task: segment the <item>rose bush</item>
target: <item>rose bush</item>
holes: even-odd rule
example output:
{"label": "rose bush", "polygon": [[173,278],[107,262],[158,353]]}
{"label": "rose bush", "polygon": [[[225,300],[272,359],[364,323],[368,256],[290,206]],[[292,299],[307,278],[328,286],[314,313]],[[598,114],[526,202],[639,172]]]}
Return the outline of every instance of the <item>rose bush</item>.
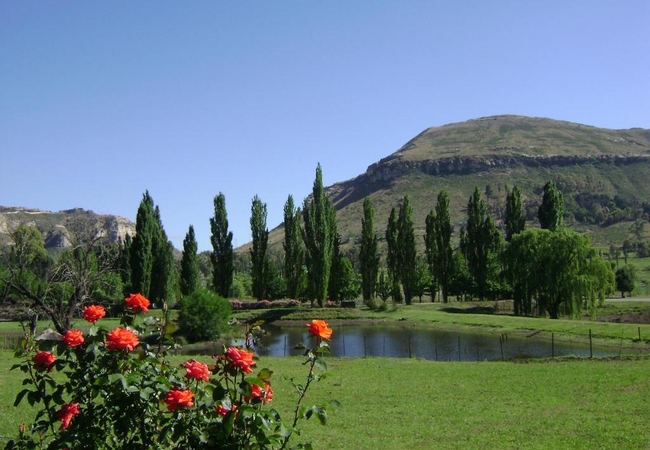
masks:
{"label": "rose bush", "polygon": [[[38,407],[34,422],[29,426],[21,425],[17,438],[8,442],[5,449],[123,449],[127,448],[150,449],[257,449],[286,448],[291,437],[298,434],[297,424],[300,419],[316,416],[324,423],[328,414],[324,406],[303,407],[302,403],[311,383],[318,380],[327,367],[322,357],[329,349],[325,340],[330,339],[332,332],[324,321],[313,321],[307,325],[310,334],[316,337],[315,349],[305,351],[308,372],[306,383],[293,385],[299,393],[291,424],[282,423],[278,412],[269,407],[274,395],[271,385],[271,371],[265,368],[254,374],[257,364],[253,352],[233,347],[227,348],[211,366],[192,359],[178,366],[170,363],[165,349],[175,344],[166,337],[168,310],[164,308],[163,319],[142,316],[148,311],[149,301],[138,293],[125,298],[125,311],[119,327],[109,331],[96,323],[105,315],[103,308],[94,305],[84,308],[82,315],[92,325],[87,333],[71,330],[48,341],[26,340],[17,354],[24,360],[12,368],[25,372],[24,389],[16,395],[15,405],[26,399],[30,405]],[[301,443],[297,448],[309,448]]]}

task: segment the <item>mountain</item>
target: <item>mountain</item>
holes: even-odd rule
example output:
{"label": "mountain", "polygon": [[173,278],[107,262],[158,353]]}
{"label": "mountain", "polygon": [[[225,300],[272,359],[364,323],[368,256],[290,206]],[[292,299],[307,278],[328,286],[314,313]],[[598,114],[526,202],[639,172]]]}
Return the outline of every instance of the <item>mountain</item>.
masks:
{"label": "mountain", "polygon": [[97,223],[111,242],[116,242],[120,239],[124,239],[127,233],[134,237],[136,225],[124,217],[112,215],[102,215],[79,208],[54,212],[18,207],[10,207],[0,206],[0,245],[5,245],[11,242],[10,234],[18,225],[27,225],[34,226],[42,233],[47,249],[67,248],[70,244],[69,238],[70,232],[67,227],[72,223],[82,221],[89,223]]}
{"label": "mountain", "polygon": [[[468,198],[477,186],[488,203],[492,215],[500,225],[504,210],[506,190],[516,185],[521,189],[529,226],[537,226],[537,213],[543,186],[548,181],[554,181],[565,197],[565,223],[581,231],[590,233],[594,242],[602,245],[619,244],[640,228],[631,226],[639,219],[646,221],[650,210],[650,130],[637,128],[624,130],[612,130],[544,118],[505,115],[482,118],[426,129],[392,154],[369,166],[366,172],[353,179],[331,185],[326,191],[337,211],[339,232],[348,250],[360,239],[363,198],[369,196],[374,203],[376,233],[383,238],[391,207],[398,207],[402,198],[409,194],[413,208],[416,237],[421,245],[426,215],[434,208],[438,191],[445,189],[450,195],[450,211],[456,239],[465,220]],[[269,242],[280,253],[283,234],[281,226],[271,232]],[[641,222],[641,232],[646,230]]]}

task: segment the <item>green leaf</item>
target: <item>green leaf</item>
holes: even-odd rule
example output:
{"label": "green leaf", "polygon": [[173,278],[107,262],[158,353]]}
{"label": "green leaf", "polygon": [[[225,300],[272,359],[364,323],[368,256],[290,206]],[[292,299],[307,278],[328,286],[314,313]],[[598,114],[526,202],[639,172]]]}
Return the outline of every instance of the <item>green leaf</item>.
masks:
{"label": "green leaf", "polygon": [[17,395],[13,406],[15,407],[19,405],[23,398],[27,393],[32,392],[28,389],[25,389],[20,392]]}
{"label": "green leaf", "polygon": [[258,378],[268,383],[273,373],[273,371],[267,368],[263,368],[258,374]]}
{"label": "green leaf", "polygon": [[315,362],[315,366],[316,366],[323,371],[327,371],[328,370],[328,366],[326,361],[324,359],[320,358],[318,358]]}
{"label": "green leaf", "polygon": [[336,400],[330,400],[329,403],[331,406],[336,407],[341,407],[342,405]]}

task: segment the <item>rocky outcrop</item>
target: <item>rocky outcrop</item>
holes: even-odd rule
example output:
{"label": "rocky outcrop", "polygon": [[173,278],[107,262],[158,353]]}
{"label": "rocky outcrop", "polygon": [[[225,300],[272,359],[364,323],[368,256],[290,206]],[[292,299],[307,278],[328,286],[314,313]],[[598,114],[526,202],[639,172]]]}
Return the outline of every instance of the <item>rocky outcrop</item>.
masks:
{"label": "rocky outcrop", "polygon": [[55,212],[19,207],[6,207],[0,206],[0,244],[5,245],[11,243],[10,234],[20,225],[36,226],[44,237],[45,248],[66,248],[70,246],[70,232],[69,228],[72,223],[87,223],[97,227],[101,230],[101,234],[107,238],[109,242],[116,242],[121,239],[125,239],[126,235],[135,236],[135,224],[126,218],[120,216],[99,214],[79,208],[72,209]]}

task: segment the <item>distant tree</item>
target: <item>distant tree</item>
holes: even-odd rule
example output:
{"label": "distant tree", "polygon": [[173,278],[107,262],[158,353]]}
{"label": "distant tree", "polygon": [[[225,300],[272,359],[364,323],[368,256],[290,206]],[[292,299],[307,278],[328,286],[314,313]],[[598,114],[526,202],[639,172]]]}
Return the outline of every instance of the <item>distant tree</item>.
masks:
{"label": "distant tree", "polygon": [[293,198],[290,194],[284,207],[284,239],[283,246],[285,254],[284,261],[284,274],[286,285],[287,296],[292,299],[297,299],[300,294],[300,288],[303,271],[303,248],[301,243],[300,210],[295,208]]}
{"label": "distant tree", "polygon": [[183,242],[183,249],[181,261],[180,287],[180,291],[183,296],[187,296],[193,293],[199,286],[200,274],[197,253],[198,247],[193,226],[190,225]]}
{"label": "distant tree", "polygon": [[432,278],[429,270],[427,262],[422,258],[418,258],[416,264],[415,278],[414,291],[414,296],[417,296],[419,298],[419,302],[422,303],[422,298],[426,291],[426,289],[432,285],[431,278]]}
{"label": "distant tree", "polygon": [[404,293],[405,303],[410,306],[414,294],[416,282],[416,272],[417,254],[414,234],[413,213],[408,194],[403,199],[398,218],[398,232],[399,266],[398,270]]}
{"label": "distant tree", "polygon": [[210,219],[211,231],[211,241],[213,249],[211,256],[212,268],[212,285],[215,292],[222,297],[227,298],[232,283],[234,270],[233,265],[233,259],[232,232],[228,231],[228,224],[226,207],[224,194],[220,192],[214,199],[214,217]]}
{"label": "distant tree", "polygon": [[387,275],[388,281],[391,287],[391,296],[394,302],[400,303],[402,299],[400,287],[400,278],[399,274],[400,262],[399,235],[398,222],[396,209],[392,207],[388,222],[385,237],[387,245],[387,256],[386,260],[387,268]]}
{"label": "distant tree", "polygon": [[625,298],[625,292],[628,292],[631,298],[636,282],[636,272],[633,266],[626,265],[616,270],[615,275],[616,290],[620,291],[622,298]]}
{"label": "distant tree", "polygon": [[153,251],[152,251],[154,236],[156,229],[154,214],[154,202],[147,190],[142,199],[137,212],[136,221],[136,232],[131,247],[130,265],[131,271],[131,285],[135,293],[140,293],[146,297],[149,297],[153,265]]}
{"label": "distant tree", "polygon": [[124,240],[118,240],[118,251],[117,270],[120,275],[121,280],[124,290],[122,294],[126,296],[134,291],[131,285],[131,255],[132,239],[130,234],[126,234]]}
{"label": "distant tree", "polygon": [[474,280],[476,289],[474,294],[481,300],[486,299],[490,293],[490,285],[494,283],[498,276],[498,256],[500,248],[500,236],[491,217],[487,213],[487,209],[477,187],[468,202],[468,221],[461,245],[467,264],[468,269]]}
{"label": "distant tree", "polygon": [[333,241],[331,261],[330,276],[328,284],[328,298],[333,301],[338,302],[341,300],[341,290],[344,283],[342,269],[343,271],[342,262],[343,257],[340,251],[340,237],[336,236]]}
{"label": "distant tree", "polygon": [[435,211],[432,210],[426,218],[425,241],[426,258],[431,275],[432,285],[432,299],[435,295],[434,286],[439,285],[442,291],[443,302],[447,303],[449,292],[449,281],[452,269],[452,262],[453,254],[451,246],[451,225],[449,213],[449,198],[446,191],[441,191],[438,196]]}
{"label": "distant tree", "polygon": [[453,295],[457,297],[457,299],[464,299],[469,294],[475,292],[475,282],[468,270],[466,261],[463,253],[459,248],[452,254],[452,264],[449,279],[449,295]]}
{"label": "distant tree", "polygon": [[268,279],[266,271],[268,267],[267,256],[268,235],[269,233],[266,225],[267,217],[267,208],[265,203],[262,203],[256,194],[252,201],[250,222],[252,239],[252,246],[250,250],[250,254],[252,269],[253,294],[256,299],[260,300],[266,297],[266,284]]}
{"label": "distant tree", "polygon": [[359,278],[355,272],[353,265],[349,258],[341,256],[338,263],[338,275],[336,279],[336,297],[331,298],[336,301],[353,300],[359,296],[361,287]]}
{"label": "distant tree", "polygon": [[230,303],[225,299],[205,289],[198,289],[191,294],[180,301],[179,315],[178,317],[179,333],[183,335],[191,343],[203,341],[212,341],[217,339],[226,328],[231,311]]}
{"label": "distant tree", "polygon": [[267,267],[264,274],[267,276],[266,287],[268,299],[275,300],[285,298],[287,294],[286,284],[285,280],[276,264],[267,257],[266,262]]}
{"label": "distant tree", "polygon": [[364,213],[362,220],[362,232],[360,254],[360,263],[362,291],[364,302],[366,302],[374,297],[376,289],[377,278],[379,269],[378,240],[374,228],[374,210],[372,202],[369,197],[365,197],[363,205]]}
{"label": "distant tree", "polygon": [[174,300],[175,280],[175,263],[173,253],[173,245],[168,239],[162,223],[159,207],[155,205],[154,214],[152,248],[152,265],[151,282],[149,290],[149,300],[155,304]]}
{"label": "distant tree", "polygon": [[514,236],[506,251],[508,275],[514,286],[516,313],[523,315],[533,311],[535,305],[539,315],[548,314],[550,318],[556,319],[563,315],[570,317],[579,317],[585,305],[592,313],[614,288],[614,274],[608,264],[598,257],[590,246],[589,238],[571,230],[561,229],[554,232],[543,229],[531,229]]}
{"label": "distant tree", "polygon": [[542,229],[547,229],[554,231],[560,228],[563,224],[564,202],[562,193],[558,190],[553,182],[549,181],[544,187],[543,198],[538,210],[538,218]]}
{"label": "distant tree", "polygon": [[386,302],[391,295],[393,287],[387,275],[385,270],[380,270],[377,283],[377,294],[382,301]]}
{"label": "distant tree", "polygon": [[311,198],[304,201],[302,210],[304,223],[303,238],[306,250],[308,273],[308,290],[312,305],[317,301],[318,305],[322,307],[328,292],[328,285],[332,260],[332,253],[335,236],[331,229],[332,225],[332,219],[335,215],[334,209],[324,192],[321,167],[318,163]]}
{"label": "distant tree", "polygon": [[505,238],[507,242],[510,242],[513,236],[523,231],[525,227],[525,214],[522,207],[521,193],[518,187],[515,185],[512,191],[506,191],[506,201],[505,220],[506,234]]}

